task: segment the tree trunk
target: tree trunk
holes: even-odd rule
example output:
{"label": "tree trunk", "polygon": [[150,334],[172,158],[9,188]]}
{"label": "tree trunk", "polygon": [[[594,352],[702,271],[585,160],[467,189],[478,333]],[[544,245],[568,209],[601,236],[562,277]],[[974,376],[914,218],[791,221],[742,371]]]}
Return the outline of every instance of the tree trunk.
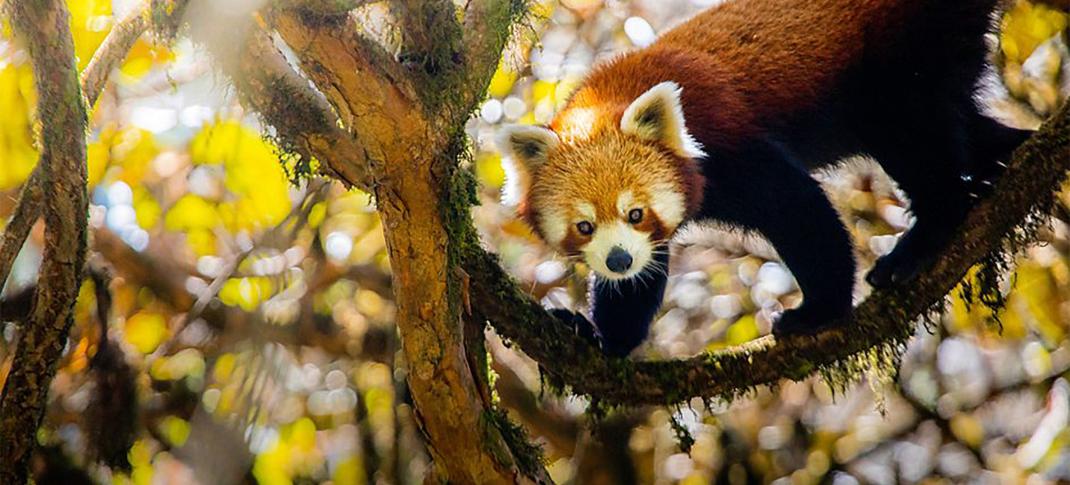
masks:
{"label": "tree trunk", "polygon": [[36,445],[37,432],[47,403],[48,389],[67,340],[86,255],[86,221],[87,215],[85,134],[87,119],[76,70],[68,13],[62,1],[9,1],[5,9],[9,13],[13,30],[26,43],[34,69],[35,84],[39,98],[38,115],[42,121],[41,142],[43,152],[39,163],[43,164],[43,189],[49,196],[43,207],[46,225],[43,261],[28,323],[22,327],[11,371],[4,386],[0,406],[0,484],[14,484],[26,482],[29,460]]}

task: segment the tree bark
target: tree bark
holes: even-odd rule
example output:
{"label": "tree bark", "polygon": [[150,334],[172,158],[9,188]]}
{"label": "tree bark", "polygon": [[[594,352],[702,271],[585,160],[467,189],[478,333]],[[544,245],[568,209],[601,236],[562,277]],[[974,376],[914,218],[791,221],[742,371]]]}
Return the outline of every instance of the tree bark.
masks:
{"label": "tree bark", "polygon": [[72,38],[69,28],[69,16],[64,3],[58,0],[8,1],[6,7],[14,31],[26,44],[31,58],[38,97],[38,117],[43,120],[41,135],[43,174],[43,187],[50,195],[43,208],[46,225],[44,255],[28,325],[22,329],[12,366],[0,400],[0,458],[0,483],[21,483],[26,481],[29,459],[36,444],[36,432],[44,413],[50,383],[63,350],[73,318],[73,308],[79,289],[86,253],[86,221],[87,217],[85,136],[87,117],[76,70]]}

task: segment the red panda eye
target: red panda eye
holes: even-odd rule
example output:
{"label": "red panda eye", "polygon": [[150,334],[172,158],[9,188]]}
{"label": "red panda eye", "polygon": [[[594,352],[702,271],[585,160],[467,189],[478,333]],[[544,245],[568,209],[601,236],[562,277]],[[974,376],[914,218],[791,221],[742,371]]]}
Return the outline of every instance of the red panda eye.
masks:
{"label": "red panda eye", "polygon": [[584,221],[577,223],[576,227],[579,232],[583,235],[588,236],[594,232],[594,228],[593,224],[587,221]]}
{"label": "red panda eye", "polygon": [[641,222],[643,218],[643,210],[638,208],[629,211],[628,216],[628,221],[633,224]]}

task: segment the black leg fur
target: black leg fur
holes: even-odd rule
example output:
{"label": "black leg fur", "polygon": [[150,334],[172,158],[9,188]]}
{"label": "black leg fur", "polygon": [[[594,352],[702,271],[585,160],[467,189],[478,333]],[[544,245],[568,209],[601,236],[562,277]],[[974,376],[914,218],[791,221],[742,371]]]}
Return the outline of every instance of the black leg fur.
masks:
{"label": "black leg fur", "polygon": [[1029,132],[1006,127],[978,112],[971,102],[965,107],[966,116],[957,116],[958,111],[945,106],[942,116],[930,117],[925,127],[906,132],[912,140],[889,137],[874,147],[873,154],[885,170],[908,196],[915,223],[903,235],[892,252],[880,258],[865,279],[873,286],[880,288],[910,280],[934,260],[959,228],[970,208],[982,197],[986,196],[1011,152],[1028,137]]}
{"label": "black leg fur", "polygon": [[964,120],[952,109],[942,107],[928,116],[924,125],[913,129],[890,132],[872,145],[871,152],[884,169],[897,183],[910,200],[910,209],[916,221],[902,236],[892,252],[880,258],[867,276],[867,280],[873,287],[884,287],[911,279],[939,253],[958,227],[971,205],[967,138]]}
{"label": "black leg fur", "polygon": [[846,315],[851,310],[855,268],[850,238],[838,215],[820,186],[799,162],[778,143],[770,141],[757,141],[749,144],[747,149],[739,153],[719,155],[718,163],[709,165],[706,175],[708,181],[702,216],[725,222],[759,232],[770,241],[796,279],[805,299],[799,307],[786,311],[774,325],[774,334],[812,333]]}
{"label": "black leg fur", "polygon": [[[597,330],[597,338],[606,354],[621,357],[626,356],[643,342],[649,332],[649,328],[661,305],[666,286],[669,257],[669,250],[667,246],[661,246],[656,249],[656,253],[652,263],[637,276],[628,280],[618,281],[610,281],[595,277],[591,279],[589,290],[589,300],[591,307],[591,314]],[[578,330],[584,328],[585,321],[573,323]],[[586,320],[577,315],[573,318]],[[585,330],[579,330],[582,336]]]}

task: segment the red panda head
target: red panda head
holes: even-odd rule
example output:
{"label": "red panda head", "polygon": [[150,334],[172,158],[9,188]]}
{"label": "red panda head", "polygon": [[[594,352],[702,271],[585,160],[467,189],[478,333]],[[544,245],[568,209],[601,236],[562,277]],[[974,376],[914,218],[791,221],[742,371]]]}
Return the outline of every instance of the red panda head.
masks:
{"label": "red panda head", "polygon": [[[545,242],[560,252],[572,256],[582,255],[589,267],[605,278],[619,280],[635,277],[654,261],[654,253],[665,244],[684,220],[697,209],[701,196],[701,177],[694,159],[705,156],[685,128],[679,85],[664,81],[650,89],[627,105],[622,114],[585,108],[580,117],[574,111],[561,114],[587,123],[579,126],[555,124],[562,136],[547,128],[531,126],[504,127],[498,138],[499,148],[510,162],[506,166],[509,183],[505,196],[519,203],[519,212]],[[605,123],[594,116],[620,116],[619,123]]]}

